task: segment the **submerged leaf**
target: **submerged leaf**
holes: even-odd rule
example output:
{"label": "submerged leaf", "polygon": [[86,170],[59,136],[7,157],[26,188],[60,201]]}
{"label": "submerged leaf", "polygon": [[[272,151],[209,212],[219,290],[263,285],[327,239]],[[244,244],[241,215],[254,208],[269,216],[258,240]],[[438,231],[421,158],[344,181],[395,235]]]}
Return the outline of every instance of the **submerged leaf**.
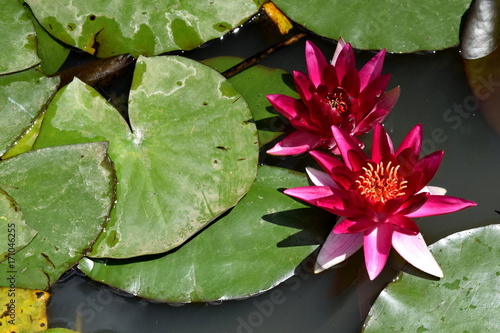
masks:
{"label": "submerged leaf", "polygon": [[164,252],[176,247],[184,242],[213,219],[237,203],[254,181],[257,167],[258,147],[255,126],[250,122],[251,116],[246,103],[231,85],[217,72],[197,62],[180,57],[167,57],[145,58],[140,57],[137,62],[129,102],[129,115],[131,128],[114,108],[105,101],[96,91],[76,79],[59,92],[49,106],[35,147],[40,147],[105,140],[110,142],[109,153],[116,167],[118,180],[116,205],[112,212],[110,221],[92,249],[91,256],[124,258]]}
{"label": "submerged leaf", "polygon": [[232,211],[186,244],[174,252],[153,257],[139,257],[132,261],[122,260],[95,260],[84,258],[78,266],[93,279],[142,297],[169,302],[200,302],[243,298],[269,289],[293,275],[296,270],[307,270],[297,268],[306,258],[323,240],[334,222],[331,215],[306,206],[286,196],[278,190],[283,186],[287,187],[307,184],[305,176],[288,170],[264,166],[260,168],[257,179],[251,190]]}
{"label": "submerged leaf", "polygon": [[46,289],[87,252],[101,231],[106,221],[113,202],[114,172],[106,152],[107,143],[96,143],[64,146],[37,150],[22,154],[0,162],[0,183],[5,191],[14,199],[21,209],[28,225],[39,232],[28,245],[0,264],[0,286],[8,286],[10,282],[6,278],[10,271],[16,271],[16,287],[21,288]]}
{"label": "submerged leaf", "polygon": [[380,295],[370,312],[364,332],[444,332],[497,332],[500,328],[500,323],[498,319],[498,312],[500,308],[500,300],[498,296],[498,286],[500,282],[500,248],[498,240],[500,236],[500,225],[491,225],[484,227],[460,232],[445,238],[430,246],[431,250],[445,273],[445,277],[438,281],[431,281],[409,275],[404,274],[395,282],[390,284]]}

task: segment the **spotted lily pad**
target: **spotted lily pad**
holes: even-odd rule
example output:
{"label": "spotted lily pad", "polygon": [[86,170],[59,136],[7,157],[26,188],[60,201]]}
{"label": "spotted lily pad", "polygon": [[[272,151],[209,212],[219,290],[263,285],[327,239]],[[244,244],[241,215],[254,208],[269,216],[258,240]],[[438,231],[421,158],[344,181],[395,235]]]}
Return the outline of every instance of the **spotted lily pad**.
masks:
{"label": "spotted lily pad", "polygon": [[34,66],[40,62],[36,50],[36,44],[35,29],[25,10],[21,1],[15,0],[4,0],[2,3],[2,11],[0,17],[0,26],[2,33],[0,33],[0,74],[10,73],[23,70]]}
{"label": "spotted lily pad", "polygon": [[22,72],[1,76],[0,77],[0,156],[17,141],[31,125],[39,115],[47,101],[55,92],[59,83],[59,79],[45,77],[41,73],[34,69],[30,69]]}
{"label": "spotted lily pad", "polygon": [[[27,224],[38,232],[29,244],[0,264],[0,286],[10,286],[6,277],[14,274],[16,288],[46,289],[87,252],[101,231],[107,219],[113,202],[114,176],[112,165],[107,155],[107,143],[95,143],[63,146],[37,150],[16,156],[0,162],[0,183],[3,188],[18,205],[22,211]],[[16,234],[14,242],[21,241],[20,235]],[[6,232],[1,233],[6,237]]]}
{"label": "spotted lily pad", "polygon": [[293,275],[295,271],[309,254],[314,251],[326,236],[333,225],[332,215],[315,208],[308,208],[303,204],[283,194],[278,189],[282,187],[303,186],[307,184],[306,177],[302,174],[283,169],[264,166],[260,168],[256,181],[251,190],[232,211],[175,252],[151,257],[136,258],[132,261],[122,260],[104,260],[83,258],[79,265],[81,269],[93,279],[142,297],[169,302],[193,302],[223,300],[246,297],[269,289]]}
{"label": "spotted lily pad", "polygon": [[438,281],[431,281],[405,274],[396,282],[390,284],[381,294],[370,311],[364,332],[494,332],[500,331],[500,322],[498,315],[500,308],[500,301],[498,287],[500,283],[500,248],[499,244],[500,234],[500,224],[459,232],[443,239],[430,246],[431,251],[443,269],[445,277]]}
{"label": "spotted lily pad", "polygon": [[[230,78],[229,80],[248,103],[258,130],[259,141],[262,146],[283,134],[284,128],[283,121],[279,119],[277,112],[272,107],[266,97],[267,94],[284,94],[295,98],[299,98],[298,93],[289,86],[284,80],[289,79],[292,83],[292,77],[286,72],[280,69],[275,69],[260,65],[255,65],[245,70]],[[236,57],[217,57],[205,60],[202,62],[222,72],[244,60]]]}
{"label": "spotted lily pad", "polygon": [[274,3],[289,17],[306,28],[320,35],[337,40],[342,37],[356,48],[363,49],[380,49],[385,48],[390,52],[412,52],[420,50],[434,50],[446,48],[458,45],[461,18],[470,5],[471,0],[430,0],[410,1],[388,0],[379,1],[361,0],[339,0],[326,2],[318,0],[275,0]]}
{"label": "spotted lily pad", "polygon": [[192,49],[211,39],[218,38],[256,13],[263,1],[259,0],[204,1],[194,0],[141,0],[137,1],[115,0],[108,1],[92,0],[75,0],[70,2],[58,0],[28,0],[27,2],[33,11],[35,16],[46,30],[65,43],[74,46],[99,57],[106,57],[126,53],[136,56],[141,55],[155,55],[177,49]]}
{"label": "spotted lily pad", "polygon": [[57,94],[49,106],[35,148],[73,143],[107,140],[110,144],[109,154],[115,164],[118,180],[116,205],[112,212],[110,221],[92,249],[91,256],[124,258],[164,252],[176,247],[184,242],[214,218],[236,204],[249,189],[255,178],[257,166],[258,146],[256,131],[247,104],[230,84],[216,71],[195,61],[180,57],[164,57],[148,58],[140,57],[137,62],[129,102],[130,127],[120,114],[93,89],[76,79]]}

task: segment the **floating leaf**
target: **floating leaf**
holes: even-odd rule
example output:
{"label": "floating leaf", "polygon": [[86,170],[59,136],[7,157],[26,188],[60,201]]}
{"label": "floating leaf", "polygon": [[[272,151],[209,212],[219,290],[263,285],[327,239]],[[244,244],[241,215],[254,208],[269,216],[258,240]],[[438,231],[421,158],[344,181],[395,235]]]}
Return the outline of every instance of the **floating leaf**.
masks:
{"label": "floating leaf", "polygon": [[0,60],[0,74],[10,73],[23,70],[34,66],[40,62],[40,60],[37,55],[36,48],[35,29],[24,8],[22,2],[15,0],[4,0],[2,3],[2,12],[0,16],[0,27],[2,32],[0,35]]}
{"label": "floating leaf", "polygon": [[93,279],[142,297],[169,302],[193,302],[223,300],[246,297],[269,289],[293,275],[295,270],[300,264],[322,241],[330,229],[333,222],[330,214],[314,208],[308,208],[303,204],[281,193],[277,188],[301,186],[307,184],[306,176],[288,170],[270,167],[261,167],[256,182],[250,191],[232,211],[186,244],[174,252],[159,256],[138,258],[130,262],[122,260],[103,261],[84,258],[80,263],[80,268]]}
{"label": "floating leaf", "polygon": [[50,298],[50,294],[41,290],[21,289],[15,287],[16,275],[6,276],[11,281],[11,286],[4,287],[0,287],[0,301],[3,307],[0,319],[0,326],[3,332],[9,333],[16,332],[23,333],[32,332],[36,332],[41,330],[46,331],[48,324],[46,314],[46,307],[47,303]]}
{"label": "floating leaf", "polygon": [[34,68],[21,72],[0,77],[0,156],[28,129],[39,114],[49,98],[55,93],[59,82],[59,78],[49,78],[44,76]]}
{"label": "floating leaf", "polygon": [[15,156],[0,163],[0,182],[5,190],[19,205],[29,226],[39,232],[32,241],[8,260],[0,263],[0,286],[9,285],[5,275],[16,274],[16,287],[23,288],[47,289],[89,249],[100,232],[109,214],[113,201],[114,175],[111,163],[106,153],[107,143],[71,145],[38,150]]}
{"label": "floating leaf", "polygon": [[[4,185],[0,184],[0,228],[3,232],[4,237],[0,238],[0,262],[7,260],[7,267],[12,264],[10,268],[15,269],[15,259],[13,259],[16,253],[26,246],[35,236],[37,232],[28,226],[25,221],[24,217],[20,208],[17,204],[6,192],[1,189],[1,187]],[[9,259],[10,254],[13,258]]]}
{"label": "floating leaf", "polygon": [[459,29],[462,16],[470,4],[471,0],[423,0],[416,2],[402,2],[398,0],[371,1],[367,0],[339,1],[331,1],[327,3],[316,0],[275,0],[274,3],[289,17],[306,28],[320,35],[337,40],[342,37],[356,48],[361,49],[381,49],[386,48],[390,52],[412,52],[420,50],[433,50],[442,49],[458,45],[459,41]]}
{"label": "floating leaf", "polygon": [[500,28],[500,18],[497,0],[477,0],[473,2],[470,10],[467,15],[462,35],[461,50],[461,56],[465,59],[475,59],[482,58],[493,52],[499,46]]}
{"label": "floating leaf", "polygon": [[498,318],[500,307],[500,300],[498,292],[498,286],[500,282],[500,248],[498,240],[500,239],[500,225],[492,225],[460,232],[443,239],[429,247],[445,273],[445,277],[439,281],[431,281],[409,275],[403,274],[398,281],[390,284],[381,294],[371,309],[364,332],[485,332],[500,332],[500,322]]}
{"label": "floating leaf", "polygon": [[44,118],[44,113],[42,113],[36,120],[32,126],[25,133],[10,149],[1,156],[1,159],[6,159],[26,152],[30,151],[33,146],[36,139],[40,131],[40,128]]}
{"label": "floating leaf", "polygon": [[42,25],[49,32],[65,43],[74,46],[99,57],[107,57],[124,53],[129,53],[136,57],[140,55],[155,55],[169,51],[181,49],[186,50],[192,49],[212,39],[217,38],[242,23],[257,11],[263,1],[259,0],[250,1],[246,0],[214,1],[185,0],[181,2],[177,0],[149,0],[131,1],[115,0],[103,2],[99,0],[75,0],[70,3],[59,0],[28,0],[27,2]]}
{"label": "floating leaf", "polygon": [[105,140],[110,142],[109,153],[115,165],[119,183],[117,187],[117,202],[111,214],[111,219],[93,249],[91,256],[124,258],[167,251],[181,244],[213,219],[237,203],[254,181],[257,167],[258,147],[255,126],[250,122],[251,116],[246,103],[228,82],[214,70],[197,62],[180,57],[138,58],[129,101],[129,115],[132,131],[121,115],[95,91],[77,79],[60,91],[49,106],[35,147]]}
{"label": "floating leaf", "polygon": [[51,75],[57,72],[67,58],[70,52],[70,48],[63,45],[52,36],[48,34],[46,30],[41,26],[33,15],[33,13],[28,8],[27,13],[35,28],[37,43],[37,54],[41,60],[40,67],[44,74]]}
{"label": "floating leaf", "polygon": [[[281,135],[284,129],[284,124],[272,107],[265,96],[268,94],[282,94],[298,98],[300,97],[295,90],[290,87],[294,85],[291,76],[285,71],[278,69],[274,69],[261,65],[255,65],[228,79],[248,103],[258,130],[260,144],[263,145],[271,141]],[[235,57],[218,57],[205,60],[202,62],[222,72],[242,61],[243,59]],[[287,78],[291,86],[286,83]]]}

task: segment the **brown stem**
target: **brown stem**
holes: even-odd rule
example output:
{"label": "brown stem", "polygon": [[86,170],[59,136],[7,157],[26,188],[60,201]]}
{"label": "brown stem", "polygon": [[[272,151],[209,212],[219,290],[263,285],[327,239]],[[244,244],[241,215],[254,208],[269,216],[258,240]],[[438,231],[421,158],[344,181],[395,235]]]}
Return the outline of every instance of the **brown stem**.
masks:
{"label": "brown stem", "polygon": [[283,41],[276,44],[265,50],[258,53],[250,58],[243,61],[223,72],[222,75],[227,79],[254,65],[255,64],[283,47],[291,45],[297,42],[308,34],[304,33],[300,33],[293,36]]}

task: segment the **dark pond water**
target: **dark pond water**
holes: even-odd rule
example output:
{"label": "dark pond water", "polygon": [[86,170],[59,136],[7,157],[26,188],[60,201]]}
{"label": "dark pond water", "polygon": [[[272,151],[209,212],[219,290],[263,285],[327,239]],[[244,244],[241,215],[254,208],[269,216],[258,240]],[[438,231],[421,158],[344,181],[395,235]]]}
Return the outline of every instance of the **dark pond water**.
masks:
{"label": "dark pond water", "polygon": [[[370,284],[352,284],[363,259],[356,254],[342,267],[315,276],[299,269],[299,274],[270,291],[250,299],[212,304],[197,304],[175,305],[154,303],[115,291],[103,285],[93,282],[74,271],[52,287],[52,299],[48,309],[50,327],[67,327],[87,333],[186,332],[236,332],[241,333],[264,332],[359,332],[362,328],[366,306],[377,294],[383,284],[395,275],[389,267],[379,279]],[[444,149],[445,157],[440,169],[430,184],[445,187],[450,195],[466,198],[478,202],[478,206],[455,214],[423,218],[419,222],[422,233],[429,244],[458,231],[500,222],[499,215],[494,210],[500,210],[500,137],[485,123],[466,81],[458,49],[451,49],[433,53],[401,55],[387,55],[384,72],[393,74],[389,88],[400,85],[402,93],[396,106],[384,124],[396,145],[417,122],[424,125],[424,153]],[[277,34],[268,24],[257,19],[251,24],[244,26],[237,33],[186,55],[198,60],[219,55],[234,55],[246,58],[276,42]],[[305,39],[298,43],[280,51],[263,60],[261,64],[288,70],[306,70],[303,54]],[[329,58],[332,54],[336,44],[315,37],[311,38]],[[363,64],[375,54],[369,52],[357,52],[357,64]],[[285,159],[278,164],[302,169],[301,164]],[[269,159],[271,164],[277,161]]]}

